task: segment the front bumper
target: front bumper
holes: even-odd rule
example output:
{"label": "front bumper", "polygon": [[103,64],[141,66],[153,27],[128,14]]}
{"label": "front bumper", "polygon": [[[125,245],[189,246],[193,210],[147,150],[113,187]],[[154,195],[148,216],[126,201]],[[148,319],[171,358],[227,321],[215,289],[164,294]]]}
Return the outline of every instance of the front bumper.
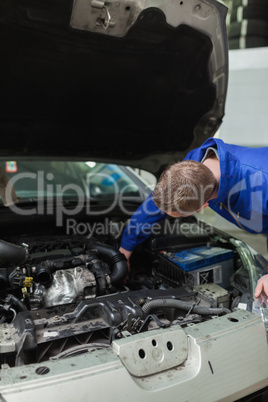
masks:
{"label": "front bumper", "polygon": [[[91,400],[115,402],[127,401],[156,402],[165,400],[196,401],[203,402],[234,401],[268,386],[268,356],[266,332],[260,316],[239,309],[234,312],[197,325],[192,324],[182,330],[180,326],[169,328],[154,330],[128,337],[126,333],[124,338],[112,342],[112,348],[102,349],[92,348],[86,353],[73,357],[46,362],[44,367],[40,364],[33,364],[23,367],[10,368],[2,364],[1,375],[0,402],[24,402],[36,399],[40,402],[55,401],[85,401]],[[148,365],[152,373],[148,376]],[[141,359],[146,362],[140,365]],[[141,347],[144,353],[140,353]],[[139,370],[134,369],[139,366]]]}

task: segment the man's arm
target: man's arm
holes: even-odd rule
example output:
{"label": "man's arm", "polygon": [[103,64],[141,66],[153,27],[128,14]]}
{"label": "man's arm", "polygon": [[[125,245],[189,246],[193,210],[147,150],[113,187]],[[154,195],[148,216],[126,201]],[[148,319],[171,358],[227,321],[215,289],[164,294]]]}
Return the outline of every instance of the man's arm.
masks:
{"label": "man's arm", "polygon": [[123,253],[127,256],[124,251],[131,252],[137,247],[137,245],[149,238],[152,232],[152,226],[163,219],[168,215],[159,209],[154,203],[152,197],[152,193],[140,206],[134,213],[131,218],[127,226],[124,231],[121,242],[121,249]]}

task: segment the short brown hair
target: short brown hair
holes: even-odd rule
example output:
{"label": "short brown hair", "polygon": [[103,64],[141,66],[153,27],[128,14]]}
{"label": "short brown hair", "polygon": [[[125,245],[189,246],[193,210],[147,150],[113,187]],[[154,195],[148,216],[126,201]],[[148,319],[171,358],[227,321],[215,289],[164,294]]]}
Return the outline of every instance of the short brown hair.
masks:
{"label": "short brown hair", "polygon": [[194,213],[204,205],[210,198],[217,184],[216,180],[211,170],[206,166],[199,162],[191,160],[188,160],[176,163],[167,168],[161,175],[153,193],[153,199],[157,207],[168,212],[174,212],[176,211],[182,214],[187,213]]}

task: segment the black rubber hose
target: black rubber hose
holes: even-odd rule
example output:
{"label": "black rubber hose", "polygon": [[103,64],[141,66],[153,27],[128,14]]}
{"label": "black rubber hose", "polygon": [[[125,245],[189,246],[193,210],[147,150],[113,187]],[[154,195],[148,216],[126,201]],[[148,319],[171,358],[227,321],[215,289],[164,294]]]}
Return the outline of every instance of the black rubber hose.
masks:
{"label": "black rubber hose", "polygon": [[36,267],[36,278],[37,282],[44,283],[42,284],[49,283],[52,279],[52,273],[56,270],[54,269],[53,271],[53,262],[52,262],[49,260],[42,262],[38,265]]}
{"label": "black rubber hose", "polygon": [[96,250],[105,261],[111,264],[111,270],[112,272],[110,276],[112,285],[114,285],[122,281],[126,276],[128,272],[128,269],[126,257],[123,254],[113,247],[99,242],[97,240],[90,238],[92,239],[87,239],[86,244],[87,249],[92,250]]}
{"label": "black rubber hose", "polygon": [[146,317],[150,312],[150,311],[156,308],[175,308],[186,311],[190,311],[193,313],[203,315],[217,315],[231,313],[229,309],[223,307],[215,308],[208,307],[195,305],[192,303],[187,302],[175,299],[158,299],[149,301],[144,304],[142,309]]}
{"label": "black rubber hose", "polygon": [[10,304],[13,304],[16,308],[17,306],[18,311],[22,312],[23,311],[27,311],[27,307],[23,304],[23,302],[18,299],[18,298],[13,295],[9,294],[6,298],[6,302]]}
{"label": "black rubber hose", "polygon": [[6,268],[0,268],[0,291],[5,289],[7,286],[8,285],[7,270]]}
{"label": "black rubber hose", "polygon": [[16,245],[0,240],[0,264],[17,264],[17,265],[25,263],[28,259],[29,255],[28,249],[25,247]]}

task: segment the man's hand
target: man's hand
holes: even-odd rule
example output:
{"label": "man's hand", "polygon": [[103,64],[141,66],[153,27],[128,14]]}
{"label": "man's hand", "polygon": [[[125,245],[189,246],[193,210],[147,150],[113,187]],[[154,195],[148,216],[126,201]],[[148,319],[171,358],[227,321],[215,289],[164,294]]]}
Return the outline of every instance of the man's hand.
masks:
{"label": "man's hand", "polygon": [[120,246],[119,251],[123,254],[124,254],[127,260],[128,272],[127,276],[125,278],[124,283],[128,282],[129,278],[130,270],[130,264],[129,260],[132,254],[132,251],[129,251],[121,247]]}
{"label": "man's hand", "polygon": [[259,297],[261,294],[262,293],[268,296],[268,274],[263,276],[258,280],[257,285],[255,289],[255,297]]}

